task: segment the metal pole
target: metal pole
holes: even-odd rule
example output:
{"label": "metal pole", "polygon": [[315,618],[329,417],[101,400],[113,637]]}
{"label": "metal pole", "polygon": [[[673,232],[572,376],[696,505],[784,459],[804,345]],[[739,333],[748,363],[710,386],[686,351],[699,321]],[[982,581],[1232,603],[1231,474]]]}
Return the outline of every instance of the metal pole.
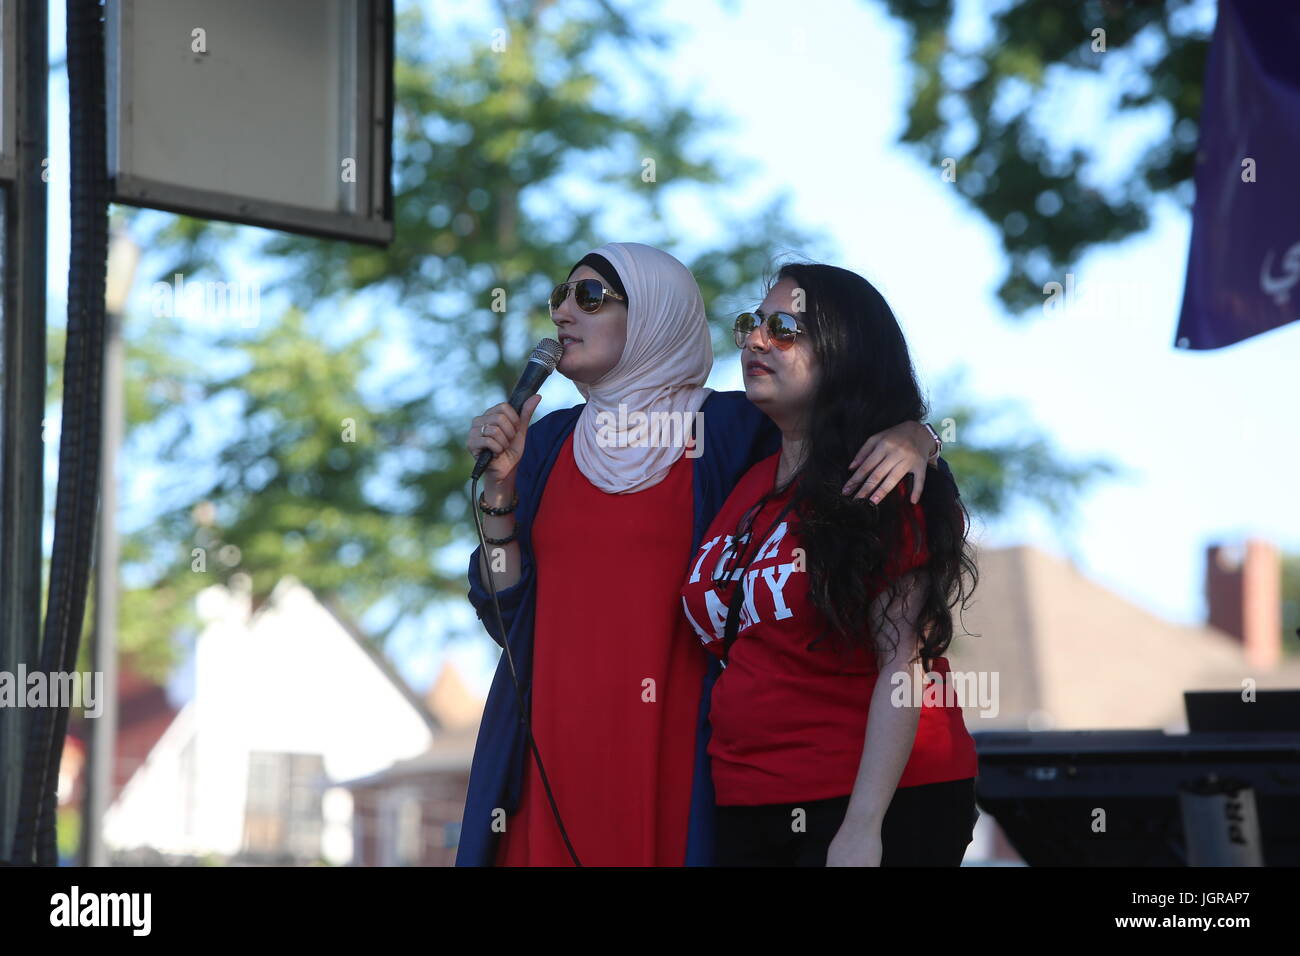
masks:
{"label": "metal pole", "polygon": [[115,459],[121,436],[122,382],[122,347],[119,315],[108,312],[105,348],[101,490],[98,534],[96,538],[95,595],[95,621],[92,651],[92,671],[103,676],[103,707],[99,717],[89,721],[86,790],[83,806],[81,842],[83,865],[105,867],[108,863],[101,820],[111,801],[115,765],[118,711],[117,639],[118,579],[118,542],[116,532],[116,480]]}
{"label": "metal pole", "polygon": [[[15,9],[16,101],[15,180],[2,194],[3,198],[3,394],[0,422],[3,461],[0,470],[0,669],[16,678],[19,664],[35,666],[38,660],[42,587],[43,447],[42,420],[45,406],[47,181],[48,0],[11,0]],[[0,706],[0,860],[10,860],[17,817],[26,728],[26,709]]]}
{"label": "metal pole", "polygon": [[96,538],[95,579],[95,619],[92,649],[92,671],[103,676],[103,704],[100,716],[90,721],[80,850],[83,866],[108,866],[108,858],[103,838],[103,816],[112,801],[118,724],[118,647],[117,636],[119,547],[116,526],[117,502],[117,475],[116,462],[124,428],[122,316],[139,256],[139,248],[123,233],[115,233],[110,244],[106,296],[106,318],[102,408],[101,497]]}

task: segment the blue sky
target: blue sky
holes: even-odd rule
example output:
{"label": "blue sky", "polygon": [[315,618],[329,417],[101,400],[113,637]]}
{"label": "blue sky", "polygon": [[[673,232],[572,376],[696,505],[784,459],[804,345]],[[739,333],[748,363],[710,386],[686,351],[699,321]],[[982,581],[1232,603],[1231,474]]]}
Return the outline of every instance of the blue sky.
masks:
{"label": "blue sky", "polygon": [[[829,261],[862,273],[881,289],[902,322],[924,385],[964,369],[968,393],[983,403],[1016,402],[1067,456],[1107,458],[1125,471],[1081,499],[1075,527],[1066,534],[1028,508],[980,531],[985,545],[1029,543],[1074,560],[1084,573],[1159,615],[1187,623],[1203,619],[1203,554],[1206,544],[1263,535],[1289,550],[1300,550],[1300,511],[1293,502],[1300,447],[1294,440],[1300,322],[1223,350],[1190,354],[1173,348],[1190,232],[1190,218],[1168,200],[1156,205],[1152,230],[1123,244],[1094,251],[1072,267],[1077,286],[1103,307],[1017,321],[1006,314],[994,296],[1005,270],[995,231],[965,205],[952,185],[894,141],[902,128],[907,83],[903,29],[869,0],[807,0],[796,7],[768,1],[723,5],[693,0],[669,0],[641,8],[644,16],[670,27],[676,46],[660,61],[672,91],[729,120],[700,144],[746,169],[722,198],[729,209],[753,209],[783,192],[800,229],[817,235]],[[1040,106],[1062,143],[1084,140],[1107,144],[1099,182],[1161,127],[1157,116],[1108,127],[1101,106],[1124,80],[1118,67],[1096,83],[1056,89]],[[51,313],[62,308],[67,249],[66,100],[61,78],[51,103]],[[413,684],[427,684],[441,663],[442,649],[424,628],[400,638],[394,653]],[[716,234],[718,216],[684,192],[671,205],[682,232],[705,239]],[[494,655],[487,639],[450,652],[482,688]],[[482,4],[437,3],[437,21],[482,25]],[[574,388],[557,376],[545,388],[542,412],[581,400]],[[740,388],[735,358],[721,358],[709,383],[716,388]],[[63,10],[52,7],[53,56],[62,56]],[[984,19],[974,11],[963,17],[963,36],[978,36]],[[147,290],[136,288],[136,308],[147,307]],[[448,619],[466,620],[462,608],[446,610]],[[58,446],[46,445],[52,475]],[[607,237],[638,241],[634,230]]]}

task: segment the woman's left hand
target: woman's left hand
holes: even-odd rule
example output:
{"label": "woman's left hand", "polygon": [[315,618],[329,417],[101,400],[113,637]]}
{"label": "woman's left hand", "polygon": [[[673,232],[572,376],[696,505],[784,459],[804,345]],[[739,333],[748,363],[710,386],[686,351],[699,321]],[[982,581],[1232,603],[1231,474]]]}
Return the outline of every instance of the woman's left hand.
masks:
{"label": "woman's left hand", "polygon": [[920,502],[930,457],[935,448],[935,441],[921,423],[909,421],[900,424],[870,437],[858,452],[850,465],[851,475],[843,490],[844,494],[860,498],[870,495],[873,502],[878,503],[909,473],[913,475],[912,503]]}
{"label": "woman's left hand", "polygon": [[877,867],[881,865],[882,845],[879,825],[861,824],[846,820],[842,825],[829,846],[826,867],[838,866]]}

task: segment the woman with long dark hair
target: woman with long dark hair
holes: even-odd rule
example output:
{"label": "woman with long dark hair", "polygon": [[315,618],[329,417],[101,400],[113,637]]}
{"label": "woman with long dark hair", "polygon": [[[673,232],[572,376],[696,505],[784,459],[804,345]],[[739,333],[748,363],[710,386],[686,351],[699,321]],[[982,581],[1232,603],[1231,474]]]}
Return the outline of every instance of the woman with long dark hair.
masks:
{"label": "woman with long dark hair", "polygon": [[941,690],[954,631],[952,609],[968,597],[977,575],[966,541],[967,516],[950,476],[931,476],[915,505],[902,484],[876,504],[841,494],[848,462],[865,436],[924,416],[925,409],[904,337],[888,304],[867,279],[829,265],[791,264],[781,268],[762,305],[736,323],[747,397],[782,431],[781,449],[744,474],[704,536],[682,590],[683,608],[698,637],[727,664],[712,690],[710,758],[717,795],[718,865],[958,865],[973,834],[976,751],[957,704]]}
{"label": "woman with long dark hair", "polygon": [[[473,419],[466,446],[471,455],[493,451],[479,502],[488,549],[475,549],[469,568],[470,601],[493,639],[511,648],[545,781],[531,752],[507,658],[502,656],[483,715],[469,781],[457,865],[567,865],[573,860],[554,813],[556,809],[580,863],[614,865],[706,865],[713,862],[713,792],[706,749],[709,690],[720,667],[699,649],[677,606],[681,574],[707,526],[741,474],[776,450],[780,437],[772,422],[739,392],[714,392],[704,386],[713,358],[702,298],[690,270],[669,254],[640,243],[609,243],[584,256],[550,296],[551,315],[565,352],[557,370],[575,383],[587,401],[530,422],[541,397],[525,402],[522,416],[503,402]],[[847,452],[841,463],[856,466],[845,494],[883,495],[910,471],[924,479],[934,442],[914,420]],[[690,448],[679,433],[651,442],[637,422],[640,415],[701,422]],[[488,585],[494,585],[501,612],[500,627]]]}

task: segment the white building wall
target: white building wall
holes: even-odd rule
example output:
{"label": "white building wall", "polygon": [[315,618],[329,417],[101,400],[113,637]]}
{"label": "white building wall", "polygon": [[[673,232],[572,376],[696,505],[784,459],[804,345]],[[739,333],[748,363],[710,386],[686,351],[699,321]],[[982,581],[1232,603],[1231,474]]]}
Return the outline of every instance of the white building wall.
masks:
{"label": "white building wall", "polygon": [[179,712],[143,763],[130,778],[119,797],[106,811],[104,822],[105,842],[112,847],[128,848],[151,846],[165,853],[187,853],[192,842],[188,833],[182,784],[183,779],[182,758],[186,744],[193,740],[194,712],[192,704],[187,704]]}
{"label": "white building wall", "polygon": [[[427,750],[433,739],[426,722],[377,665],[303,585],[286,576],[249,627],[247,594],[213,587],[200,594],[199,613],[209,622],[198,639],[194,698],[169,730],[109,812],[108,841],[116,847],[153,846],[166,852],[235,854],[242,848],[250,753],[256,751],[323,755],[326,774],[332,782],[368,775]],[[192,829],[186,832],[183,809],[188,785],[194,798]],[[193,762],[188,774],[182,767],[181,752],[193,740]],[[336,836],[330,840],[330,858],[342,857]],[[337,809],[332,809],[328,830],[338,830]]]}

